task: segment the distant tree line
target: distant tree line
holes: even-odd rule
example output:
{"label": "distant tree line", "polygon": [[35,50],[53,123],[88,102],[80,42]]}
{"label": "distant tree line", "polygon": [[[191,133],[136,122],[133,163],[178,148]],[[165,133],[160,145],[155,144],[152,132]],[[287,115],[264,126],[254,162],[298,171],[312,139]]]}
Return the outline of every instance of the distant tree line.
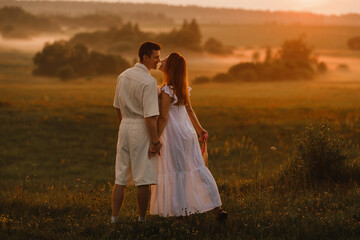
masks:
{"label": "distant tree line", "polygon": [[0,32],[3,37],[8,38],[24,38],[41,33],[46,33],[59,32],[64,28],[77,29],[81,28],[94,29],[100,29],[107,28],[110,26],[120,26],[124,23],[122,19],[119,15],[105,14],[90,14],[74,17],[58,15],[54,16],[39,16],[31,14],[18,7],[6,7],[0,8]]}
{"label": "distant tree line", "polygon": [[[177,22],[197,16],[201,24],[212,24],[217,23],[221,24],[262,25],[267,23],[281,25],[292,25],[296,24],[304,26],[359,26],[360,18],[360,14],[324,15],[306,12],[258,10],[230,9],[218,8],[208,8],[196,6],[177,6],[161,4],[150,4],[146,1],[142,1],[143,3],[136,4],[124,1],[112,1],[112,4],[108,1],[15,1],[16,5],[20,5],[38,12],[43,12],[47,14],[58,13],[65,15],[72,15],[72,16],[97,12],[102,12],[121,16],[128,21],[135,21],[139,23],[164,23],[164,21],[172,23]],[[0,2],[12,2],[12,0],[1,0]],[[165,14],[165,18],[161,16]]]}
{"label": "distant tree line", "polygon": [[124,51],[132,52],[136,50],[141,42],[150,40],[161,43],[166,48],[175,49],[173,48],[187,49],[195,51],[205,51],[213,54],[224,55],[233,53],[230,47],[225,46],[218,40],[214,38],[208,39],[203,46],[202,43],[202,36],[200,28],[196,20],[194,19],[189,22],[185,20],[180,28],[171,30],[170,32],[157,34],[150,32],[144,32],[140,30],[138,24],[127,23],[120,28],[112,27],[105,31],[104,30],[92,32],[79,33],[69,40],[73,43],[80,43],[84,44],[90,48],[95,48],[107,52],[126,52]]}
{"label": "distant tree line", "polygon": [[[202,46],[202,35],[199,25],[195,19],[189,22],[185,20],[179,29],[175,28],[169,32],[157,34],[150,32],[144,32],[140,30],[138,24],[134,24],[130,23],[124,24],[121,16],[108,14],[91,14],[73,17],[61,15],[51,16],[38,16],[25,12],[21,7],[4,7],[0,9],[0,31],[3,37],[8,38],[24,38],[41,33],[48,32],[61,32],[63,28],[77,29],[81,28],[92,29],[102,29],[107,28],[107,30],[100,30],[93,32],[85,32],[76,34],[70,41],[72,43],[79,43],[84,44],[92,49],[97,49],[104,52],[117,52],[132,51],[136,50],[139,44],[144,41],[151,40],[158,42],[168,48],[172,48],[189,49],[195,51],[205,51],[213,54],[222,55],[232,54],[231,48],[223,45],[220,41],[214,38],[207,39]],[[144,18],[150,18],[154,17],[165,20],[166,16],[162,14],[158,14],[154,15],[146,12],[140,12],[137,17]]]}
{"label": "distant tree line", "polygon": [[107,55],[94,51],[89,51],[85,45],[81,44],[74,44],[62,40],[49,44],[45,44],[44,48],[34,56],[33,60],[35,67],[32,74],[37,75],[53,77],[58,77],[63,80],[67,80],[75,77],[105,75],[106,74],[115,74],[123,71],[130,66],[130,63],[120,56],[116,55]]}
{"label": "distant tree line", "polygon": [[153,39],[153,35],[151,33],[141,32],[137,24],[126,23],[120,28],[112,27],[105,31],[101,30],[93,32],[89,32],[79,33],[73,36],[70,40],[71,44],[76,44],[80,43],[85,45],[93,49],[99,49],[106,52],[122,52],[138,48],[139,43],[144,41]]}
{"label": "distant tree line", "polygon": [[203,76],[194,79],[193,83],[222,82],[234,82],[238,81],[243,82],[281,80],[289,80],[312,79],[315,75],[325,73],[327,70],[327,65],[323,62],[318,62],[312,53],[313,49],[308,46],[304,41],[303,37],[292,40],[288,40],[284,42],[279,50],[273,55],[271,48],[267,48],[265,58],[262,62],[258,60],[259,56],[253,56],[253,62],[242,62],[231,67],[230,68],[227,73],[220,73],[216,75],[211,79],[207,77]]}
{"label": "distant tree line", "polygon": [[51,16],[51,19],[59,25],[67,28],[74,29],[84,28],[91,29],[105,29],[110,27],[108,26],[120,26],[124,23],[122,17],[114,14],[100,14],[96,13],[98,14],[90,14],[78,16],[74,16],[70,17],[70,16],[61,15]]}
{"label": "distant tree line", "polygon": [[59,31],[60,27],[52,21],[45,17],[41,16],[36,16],[25,12],[22,8],[18,7],[10,7],[4,6],[6,7],[0,8],[0,29],[1,35],[5,38],[25,38],[32,34],[44,32],[52,32]]}

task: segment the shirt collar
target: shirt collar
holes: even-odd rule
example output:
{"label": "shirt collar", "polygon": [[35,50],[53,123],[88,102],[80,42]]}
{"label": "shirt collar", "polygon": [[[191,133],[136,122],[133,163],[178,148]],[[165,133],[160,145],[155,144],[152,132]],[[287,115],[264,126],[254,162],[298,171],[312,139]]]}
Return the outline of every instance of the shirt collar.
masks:
{"label": "shirt collar", "polygon": [[137,63],[136,62],[135,67],[138,67],[142,69],[149,74],[150,74],[150,73],[149,69],[143,64],[141,63]]}

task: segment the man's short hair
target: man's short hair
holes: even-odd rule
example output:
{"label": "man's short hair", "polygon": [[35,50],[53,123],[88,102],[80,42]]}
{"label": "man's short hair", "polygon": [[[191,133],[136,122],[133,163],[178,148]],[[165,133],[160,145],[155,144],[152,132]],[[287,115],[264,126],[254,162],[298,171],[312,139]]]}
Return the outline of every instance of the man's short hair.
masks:
{"label": "man's short hair", "polygon": [[146,42],[142,43],[139,49],[138,56],[139,54],[140,62],[143,62],[143,56],[145,55],[149,57],[151,57],[153,49],[154,50],[161,50],[161,45],[154,42]]}

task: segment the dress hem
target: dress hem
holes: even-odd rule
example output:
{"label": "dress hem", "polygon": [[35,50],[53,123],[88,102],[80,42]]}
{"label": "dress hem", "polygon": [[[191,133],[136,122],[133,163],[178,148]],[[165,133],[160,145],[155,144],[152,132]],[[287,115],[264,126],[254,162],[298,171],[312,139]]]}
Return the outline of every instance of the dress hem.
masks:
{"label": "dress hem", "polygon": [[223,205],[218,203],[216,204],[214,204],[214,205],[203,210],[191,212],[188,213],[183,215],[181,214],[178,215],[174,214],[162,215],[164,214],[151,213],[150,211],[150,215],[157,215],[161,217],[174,217],[187,216],[200,213],[204,213],[212,210],[216,208],[217,207],[219,207]]}

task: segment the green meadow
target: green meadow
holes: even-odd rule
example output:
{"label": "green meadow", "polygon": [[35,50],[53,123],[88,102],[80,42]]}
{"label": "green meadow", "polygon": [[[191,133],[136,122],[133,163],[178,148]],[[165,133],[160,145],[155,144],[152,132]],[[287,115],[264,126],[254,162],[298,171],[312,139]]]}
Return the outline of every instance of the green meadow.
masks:
{"label": "green meadow", "polygon": [[[360,83],[355,76],[348,73],[330,73],[325,78],[312,81],[286,82],[192,85],[191,98],[193,106],[203,126],[209,133],[209,168],[216,179],[224,207],[229,212],[229,218],[225,225],[217,223],[212,213],[194,215],[181,219],[150,216],[145,224],[137,224],[136,190],[129,186],[126,202],[120,214],[120,223],[114,227],[109,224],[111,190],[114,180],[114,169],[117,135],[119,122],[112,104],[117,75],[64,82],[54,79],[31,76],[31,54],[2,51],[0,57],[0,239],[255,239],[357,239],[360,234],[360,188],[355,178],[340,182],[327,181],[300,188],[278,181],[284,162],[288,160],[296,149],[296,140],[310,123],[316,128],[326,123],[339,138],[344,138],[351,152],[349,160],[355,163],[359,162],[360,126]],[[189,76],[196,74],[192,69],[206,69],[205,64],[189,66]]]}

